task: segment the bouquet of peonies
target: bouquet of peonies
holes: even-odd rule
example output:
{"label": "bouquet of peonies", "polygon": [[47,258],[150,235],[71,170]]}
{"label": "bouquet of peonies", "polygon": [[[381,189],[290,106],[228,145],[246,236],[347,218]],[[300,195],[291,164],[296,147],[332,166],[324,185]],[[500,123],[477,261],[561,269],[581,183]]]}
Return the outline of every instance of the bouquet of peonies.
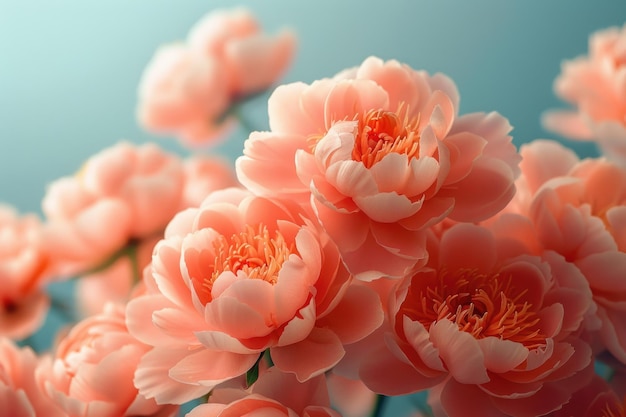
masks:
{"label": "bouquet of peonies", "polygon": [[[427,400],[412,415],[457,416],[625,416],[626,330],[626,27],[605,30],[592,35],[589,55],[565,63],[555,93],[573,105],[573,110],[545,112],[544,125],[566,136],[597,141],[605,156],[583,159],[555,141],[537,140],[515,149],[508,120],[497,112],[459,114],[459,92],[450,77],[418,70],[396,61],[368,57],[358,66],[309,84],[293,83],[276,87],[268,100],[269,131],[251,131],[234,169],[218,157],[198,152],[186,159],[152,144],[119,143],[89,158],[76,174],[52,182],[42,202],[44,219],[0,207],[0,416],[176,416],[184,403],[189,417],[230,416],[383,416],[387,398],[427,391]],[[228,138],[242,118],[241,104],[272,87],[292,62],[297,42],[290,30],[267,36],[249,10],[213,11],[192,28],[186,41],[161,47],[146,69],[139,87],[138,119],[148,131],[175,136],[194,149]],[[27,343],[50,309],[60,307],[47,293],[47,284],[74,278],[79,319],[59,334],[52,350],[36,353]]]}

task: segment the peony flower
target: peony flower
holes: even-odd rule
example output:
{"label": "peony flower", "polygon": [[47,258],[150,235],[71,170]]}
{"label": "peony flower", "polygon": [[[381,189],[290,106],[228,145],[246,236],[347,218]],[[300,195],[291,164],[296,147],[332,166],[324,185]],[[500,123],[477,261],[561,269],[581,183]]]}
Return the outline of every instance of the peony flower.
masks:
{"label": "peony flower", "polygon": [[385,62],[371,56],[357,68],[344,71],[333,78],[316,81],[310,85],[295,83],[278,87],[269,99],[270,132],[254,132],[245,143],[244,155],[237,160],[236,168],[240,182],[255,193],[293,198],[304,204],[311,204],[319,221],[336,243],[349,270],[360,279],[370,280],[384,276],[401,277],[426,260],[424,229],[448,217],[461,221],[480,221],[496,213],[508,203],[515,191],[513,182],[518,173],[519,158],[508,134],[511,128],[507,120],[497,113],[458,115],[459,96],[453,82],[441,73],[432,76],[395,61]]}
{"label": "peony flower", "polygon": [[366,387],[362,381],[357,379],[349,379],[335,373],[330,372],[326,374],[326,379],[331,403],[335,409],[339,410],[342,417],[363,417],[371,415],[376,403],[376,394]]}
{"label": "peony flower", "polygon": [[134,145],[122,142],[91,157],[76,176],[59,179],[50,185],[41,205],[47,218],[45,234],[58,270],[62,275],[72,275],[97,266],[123,247],[131,240],[140,240],[162,232],[168,222],[178,210],[181,204],[184,175],[182,161],[177,156],[164,152],[154,144]]}
{"label": "peony flower", "polygon": [[616,395],[602,378],[596,375],[588,385],[576,392],[572,399],[559,410],[549,414],[548,417],[569,417],[573,416],[588,417],[626,417],[626,413],[623,401],[620,401]]}
{"label": "peony flower", "polygon": [[547,112],[543,118],[544,127],[571,139],[586,140],[595,140],[609,157],[621,163],[626,163],[626,25],[621,28],[613,27],[596,32],[589,38],[589,54],[563,63],[561,73],[554,82],[555,93],[562,99],[575,107],[571,110],[555,110]]}
{"label": "peony flower", "polygon": [[231,389],[225,390],[216,390],[209,398],[209,403],[198,406],[189,413],[185,417],[232,417],[245,415],[251,417],[255,416],[314,417],[340,417],[339,413],[330,408],[329,399],[324,376],[320,375],[303,383],[299,382],[294,375],[283,373],[273,367],[261,375],[257,381],[248,391]]}
{"label": "peony flower", "polygon": [[109,266],[103,270],[80,276],[76,283],[76,299],[80,313],[84,316],[99,314],[108,303],[124,304],[128,301],[136,285],[140,279],[144,268],[150,264],[153,248],[160,238],[156,237],[151,237],[129,247],[126,253],[118,258]]}
{"label": "peony flower", "polygon": [[377,293],[363,286],[351,286],[351,277],[342,265],[336,248],[320,230],[303,217],[304,213],[295,205],[254,196],[245,190],[232,188],[211,193],[200,207],[180,212],[168,225],[164,239],[155,248],[151,269],[144,276],[146,293],[130,301],[127,310],[128,327],[133,335],[154,348],[140,361],[134,381],[141,393],[162,403],[182,403],[206,394],[217,385],[246,373],[268,349],[275,366],[284,371],[294,373],[301,382],[326,372],[344,356],[344,345],[360,340],[381,324],[383,315]]}
{"label": "peony flower", "polygon": [[50,302],[43,288],[48,281],[50,260],[41,238],[42,224],[35,215],[28,215],[20,216],[13,208],[0,204],[0,283],[0,337],[8,337],[12,339],[23,339],[32,334],[43,324]]}
{"label": "peony flower", "polygon": [[149,348],[136,340],[128,333],[125,323],[124,308],[109,303],[101,314],[87,318],[75,325],[59,343],[52,358],[41,363],[37,371],[36,377],[39,384],[50,398],[71,417],[107,417],[133,416],[172,417],[178,412],[178,407],[170,405],[161,406],[139,394],[132,382],[136,366],[141,357]]}
{"label": "peony flower", "polygon": [[592,306],[591,293],[583,275],[562,257],[553,252],[546,252],[541,256],[521,255],[510,257],[499,255],[499,242],[487,228],[469,224],[458,224],[445,231],[438,245],[428,249],[435,254],[427,266],[399,282],[389,307],[387,334],[369,346],[371,350],[362,362],[360,376],[369,388],[381,394],[399,395],[431,388],[439,395],[441,408],[448,417],[466,416],[469,408],[477,415],[534,417],[556,410],[571,397],[572,393],[586,384],[593,369],[591,348],[578,337],[585,314]]}
{"label": "peony flower", "polygon": [[184,186],[182,202],[180,209],[185,209],[191,207],[198,207],[207,195],[214,191],[226,188],[239,186],[235,173],[232,167],[222,160],[214,157],[203,157],[198,155],[190,158],[184,161],[185,184]]}
{"label": "peony flower", "polygon": [[[518,205],[519,215],[502,217],[495,224],[496,233],[505,236],[516,229],[517,242],[535,253],[545,250],[555,251],[577,267],[582,272],[589,284],[598,310],[596,320],[600,319],[599,337],[594,337],[597,350],[606,348],[622,362],[626,364],[626,331],[623,324],[626,319],[626,290],[624,278],[626,271],[626,172],[603,158],[589,158],[581,161],[571,156],[571,152],[555,142],[537,141],[522,147],[521,152],[524,158],[521,177],[526,183],[527,203]],[[595,324],[587,330],[595,330]]]}
{"label": "peony flower", "polygon": [[66,416],[39,388],[35,380],[35,371],[39,360],[30,347],[19,348],[9,339],[0,336],[0,415],[10,417],[36,417],[40,416],[55,417],[62,417]]}
{"label": "peony flower", "polygon": [[242,101],[271,87],[284,73],[292,61],[296,45],[295,35],[286,29],[273,37],[263,33],[259,24],[252,13],[242,7],[230,10],[217,10],[208,14],[191,28],[187,41],[160,47],[142,74],[139,87],[138,118],[142,126],[151,132],[174,134],[189,145],[199,145],[213,142],[222,137],[234,125],[233,109]]}
{"label": "peony flower", "polygon": [[229,76],[228,87],[231,97],[239,98],[251,95],[267,89],[281,77],[293,60],[296,47],[296,37],[290,30],[284,30],[273,36],[263,33],[259,23],[253,14],[247,9],[241,7],[233,9],[215,10],[206,15],[191,28],[187,41],[191,48],[208,56],[213,57],[221,63]]}
{"label": "peony flower", "polygon": [[223,123],[220,119],[230,105],[230,98],[228,88],[228,73],[222,64],[212,57],[200,54],[185,44],[173,44],[160,47],[144,71],[139,85],[137,114],[140,124],[150,132],[176,134],[187,144],[196,144],[220,137],[229,129],[232,123]]}

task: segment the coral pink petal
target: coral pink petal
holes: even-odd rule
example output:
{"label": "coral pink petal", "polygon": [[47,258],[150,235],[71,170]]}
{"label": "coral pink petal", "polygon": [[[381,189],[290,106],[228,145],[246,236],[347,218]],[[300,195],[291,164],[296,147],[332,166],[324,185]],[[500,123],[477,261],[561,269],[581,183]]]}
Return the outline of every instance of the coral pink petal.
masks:
{"label": "coral pink petal", "polygon": [[416,261],[427,259],[428,255],[426,248],[426,235],[425,231],[415,231],[409,230],[396,224],[389,224],[372,222],[370,226],[371,232],[376,242],[389,251],[400,256],[405,256]]}
{"label": "coral pink petal", "polygon": [[285,327],[277,343],[278,346],[284,346],[299,342],[306,338],[313,329],[316,322],[316,315],[315,300],[312,296],[309,303],[302,308],[298,312]]}
{"label": "coral pink petal", "polygon": [[415,368],[409,364],[399,359],[394,355],[386,347],[382,347],[370,353],[363,362],[358,374],[368,388],[375,392],[380,394],[394,396],[412,393],[427,389],[442,381],[446,375],[444,374],[438,378],[426,377],[417,372]]}
{"label": "coral pink petal", "polygon": [[186,347],[181,349],[155,348],[145,354],[140,361],[136,370],[134,380],[135,386],[139,389],[139,393],[147,398],[155,398],[158,404],[182,404],[200,397],[211,391],[211,387],[202,385],[181,383],[169,377],[170,369],[176,365],[180,360],[191,353]]}
{"label": "coral pink petal", "polygon": [[274,363],[277,367],[286,372],[290,372],[294,373],[299,381],[305,381],[311,378],[324,373],[338,363],[345,354],[341,341],[335,333],[330,330],[321,328],[314,328],[308,336],[308,337],[300,342],[284,346],[271,348],[271,356]]}
{"label": "coral pink petal", "polygon": [[446,137],[444,142],[449,151],[450,163],[450,171],[445,180],[447,184],[453,184],[465,178],[471,171],[475,160],[481,155],[483,150],[487,143],[485,139],[471,132],[460,132]]}
{"label": "coral pink petal", "polygon": [[497,253],[495,240],[488,229],[468,224],[461,224],[451,229],[442,237],[440,246],[440,264],[445,266],[449,271],[464,270],[470,270],[474,269],[484,273],[493,270],[496,260]]}
{"label": "coral pink petal", "polygon": [[[271,324],[266,322],[266,318],[258,311],[253,307],[240,300],[235,297],[223,295],[206,305],[205,318],[207,325],[207,330],[214,330],[223,331],[234,337],[246,339],[247,338],[264,336],[269,333]],[[250,281],[237,281],[244,284],[240,286],[240,292],[247,296],[253,295],[252,287],[244,285]]]}
{"label": "coral pink petal", "polygon": [[595,291],[618,292],[622,292],[626,291],[626,280],[624,279],[626,268],[626,253],[622,252],[603,252],[588,256],[583,259],[577,261],[576,265],[587,278],[591,287]]}
{"label": "coral pink petal", "polygon": [[326,171],[326,179],[342,194],[348,196],[363,196],[374,195],[379,192],[377,185],[372,175],[362,162],[350,160],[346,160],[330,165]]}
{"label": "coral pink petal", "polygon": [[507,372],[521,364],[528,357],[528,350],[520,343],[513,342],[509,340],[503,340],[493,337],[486,337],[477,341],[483,353],[487,370],[497,373],[502,373]]}
{"label": "coral pink petal", "polygon": [[429,331],[433,345],[439,350],[440,356],[444,362],[453,378],[460,383],[469,384],[480,384],[489,381],[489,377],[486,370],[484,355],[476,339],[468,333],[459,330],[456,324],[444,319],[436,322],[431,326]]}
{"label": "coral pink petal", "polygon": [[269,125],[272,132],[294,134],[305,138],[313,132],[318,132],[320,127],[325,125],[324,107],[328,94],[335,84],[331,79],[316,81],[309,85],[299,82],[278,86],[268,100]]}
{"label": "coral pink petal", "polygon": [[241,354],[225,351],[219,351],[204,349],[190,353],[172,367],[169,372],[170,377],[175,380],[183,383],[192,384],[199,384],[212,387],[220,383],[246,373],[254,364],[259,356],[257,353],[247,354]]}
{"label": "coral pink petal", "polygon": [[555,141],[547,140],[535,140],[521,146],[520,151],[522,158],[520,165],[527,183],[530,189],[533,194],[545,183],[549,180],[556,177],[567,175],[579,160],[575,152]]}
{"label": "coral pink petal", "polygon": [[567,111],[553,110],[544,112],[541,117],[541,121],[543,126],[546,130],[554,132],[570,139],[583,140],[591,140],[593,137],[593,133],[587,124],[577,111]]}
{"label": "coral pink petal", "polygon": [[360,210],[352,198],[341,193],[332,185],[328,183],[325,179],[318,175],[311,178],[311,198],[315,199],[329,208],[341,214],[358,213]]}
{"label": "coral pink petal", "polygon": [[448,417],[468,417],[468,410],[472,411],[473,415],[483,417],[506,417],[507,415],[503,413],[493,406],[489,397],[484,394],[477,386],[471,385],[461,384],[452,379],[446,382],[441,392],[439,400],[443,409]]}
{"label": "coral pink petal", "polygon": [[[335,82],[333,87],[329,92],[324,104],[325,124],[327,128],[336,122],[346,120],[350,120],[356,115],[367,112],[372,109],[384,109],[388,108],[389,102],[387,93],[382,87],[372,80],[362,79],[354,79],[352,80],[339,80]],[[309,131],[315,133],[318,129]]]}
{"label": "coral pink petal", "polygon": [[160,329],[153,325],[152,318],[153,313],[162,309],[173,307],[172,303],[162,295],[146,295],[130,300],[126,307],[126,325],[130,333],[136,338],[146,344],[164,346],[173,346],[180,345],[178,339],[170,337]]}
{"label": "coral pink petal", "polygon": [[[308,192],[308,184],[302,184],[298,178],[294,165],[297,150],[306,147],[306,141],[304,136],[291,135],[268,132],[253,132],[244,144],[243,156],[239,157],[236,162],[236,171],[239,182],[251,190],[262,195],[273,194],[277,188],[282,192],[294,195]],[[285,163],[276,163],[281,160]]]}
{"label": "coral pink petal", "polygon": [[266,89],[276,81],[291,61],[295,51],[296,41],[295,34],[286,30],[275,36],[270,36],[262,34],[239,40],[233,40],[227,44],[224,52],[225,57],[240,76],[237,80],[237,84],[233,86],[238,94],[250,94]]}
{"label": "coral pink petal", "polygon": [[[196,333],[197,340],[204,345],[207,349],[217,351],[226,351],[241,354],[248,354],[257,353],[265,347],[265,343],[259,348],[257,349],[244,345],[241,340],[235,338],[225,333],[216,331],[200,331]],[[264,342],[262,338],[260,342]]]}
{"label": "coral pink petal", "polygon": [[623,363],[626,363],[626,330],[623,324],[626,319],[626,312],[612,309],[608,309],[601,307],[598,312],[603,324],[600,330],[600,334],[603,342],[611,353]]}
{"label": "coral pink petal", "polygon": [[321,223],[331,237],[337,244],[342,252],[346,251],[351,252],[356,250],[363,245],[368,237],[369,231],[367,226],[368,220],[364,214],[359,212],[352,214],[341,213],[330,208],[313,198],[312,204]]}
{"label": "coral pink petal", "polygon": [[382,324],[384,315],[381,306],[379,298],[376,292],[368,287],[354,285],[349,287],[339,304],[327,315],[317,321],[317,326],[330,329],[338,336],[343,344],[348,344],[353,343],[363,338],[371,333]]}
{"label": "coral pink petal", "polygon": [[[475,163],[471,173],[467,177],[455,184],[455,206],[450,216],[455,221],[478,221],[483,220],[504,208],[512,198],[515,193],[514,174],[509,165],[500,160],[492,158],[480,158]],[[442,196],[446,195],[445,189],[441,191]]]}
{"label": "coral pink petal", "polygon": [[371,219],[376,222],[385,223],[394,223],[400,220],[411,216],[421,209],[422,201],[413,202],[404,195],[400,195],[395,192],[380,192],[374,195],[357,196],[353,198],[355,202],[364,213]]}
{"label": "coral pink petal", "polygon": [[206,323],[203,317],[194,310],[175,308],[163,308],[152,313],[152,323],[165,334],[184,343],[192,344],[196,342],[195,332],[202,330],[206,327]]}
{"label": "coral pink petal", "polygon": [[448,96],[443,91],[434,91],[422,111],[423,121],[428,123],[432,128],[437,138],[442,139],[447,135],[452,125],[456,111],[454,105]]}

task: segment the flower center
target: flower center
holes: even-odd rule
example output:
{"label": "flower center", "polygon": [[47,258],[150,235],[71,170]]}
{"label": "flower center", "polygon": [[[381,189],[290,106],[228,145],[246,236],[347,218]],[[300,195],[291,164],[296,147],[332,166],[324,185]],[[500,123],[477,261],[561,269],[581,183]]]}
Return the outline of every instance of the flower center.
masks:
{"label": "flower center", "polygon": [[526,290],[519,292],[512,285],[511,277],[481,274],[471,270],[458,272],[453,276],[443,271],[439,272],[439,284],[425,287],[419,278],[413,279],[403,306],[403,311],[408,317],[421,323],[428,329],[434,323],[441,320],[448,320],[456,323],[460,330],[469,333],[477,339],[492,336],[521,343],[530,349],[545,345],[545,339],[537,325],[540,320],[532,305],[522,300]]}
{"label": "flower center", "polygon": [[419,117],[409,120],[407,111],[403,110],[402,105],[397,112],[393,112],[381,110],[372,110],[358,118],[359,123],[358,132],[352,153],[353,160],[362,162],[368,168],[378,162],[386,155],[390,153],[406,154],[410,158],[418,156],[420,135],[418,131]]}
{"label": "flower center", "polygon": [[211,275],[205,279],[202,285],[205,291],[210,295],[214,282],[222,272],[229,271],[235,274],[241,271],[250,279],[261,279],[274,285],[278,280],[278,275],[282,266],[291,254],[296,253],[294,243],[288,244],[280,232],[276,231],[273,238],[265,225],[260,224],[255,228],[247,224],[245,230],[237,234],[233,234],[229,239],[221,236],[213,242],[215,256]]}

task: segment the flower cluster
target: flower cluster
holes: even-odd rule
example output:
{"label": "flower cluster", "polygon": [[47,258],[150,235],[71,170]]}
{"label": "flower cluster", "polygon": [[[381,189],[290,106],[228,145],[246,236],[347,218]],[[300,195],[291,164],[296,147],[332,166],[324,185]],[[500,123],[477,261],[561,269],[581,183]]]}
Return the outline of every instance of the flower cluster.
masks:
{"label": "flower cluster", "polygon": [[[186,416],[381,416],[385,398],[428,391],[428,406],[414,414],[442,417],[493,416],[624,416],[626,357],[626,172],[616,149],[626,149],[625,109],[626,30],[609,30],[593,35],[590,57],[566,63],[555,92],[577,107],[574,111],[546,113],[545,123],[561,132],[596,139],[608,156],[582,159],[558,142],[538,139],[515,149],[508,120],[497,112],[460,113],[458,88],[450,77],[415,69],[398,61],[368,57],[358,66],[308,84],[298,82],[275,87],[268,101],[269,131],[251,131],[233,168],[214,156],[180,157],[155,145],[121,142],[89,158],[76,174],[52,182],[42,201],[44,218],[19,214],[7,206],[0,211],[0,416],[176,416],[182,403],[195,406]],[[275,84],[293,59],[296,37],[287,30],[274,37],[264,35],[251,12],[238,9],[211,12],[192,29],[186,41],[161,48],[145,70],[139,90],[138,118],[148,129],[173,134],[188,146],[224,139],[240,104]],[[60,334],[51,351],[39,353],[15,343],[36,332],[51,304],[45,290],[48,283],[74,278],[80,320]],[[614,378],[605,380],[594,370],[599,362],[610,368]]]}

